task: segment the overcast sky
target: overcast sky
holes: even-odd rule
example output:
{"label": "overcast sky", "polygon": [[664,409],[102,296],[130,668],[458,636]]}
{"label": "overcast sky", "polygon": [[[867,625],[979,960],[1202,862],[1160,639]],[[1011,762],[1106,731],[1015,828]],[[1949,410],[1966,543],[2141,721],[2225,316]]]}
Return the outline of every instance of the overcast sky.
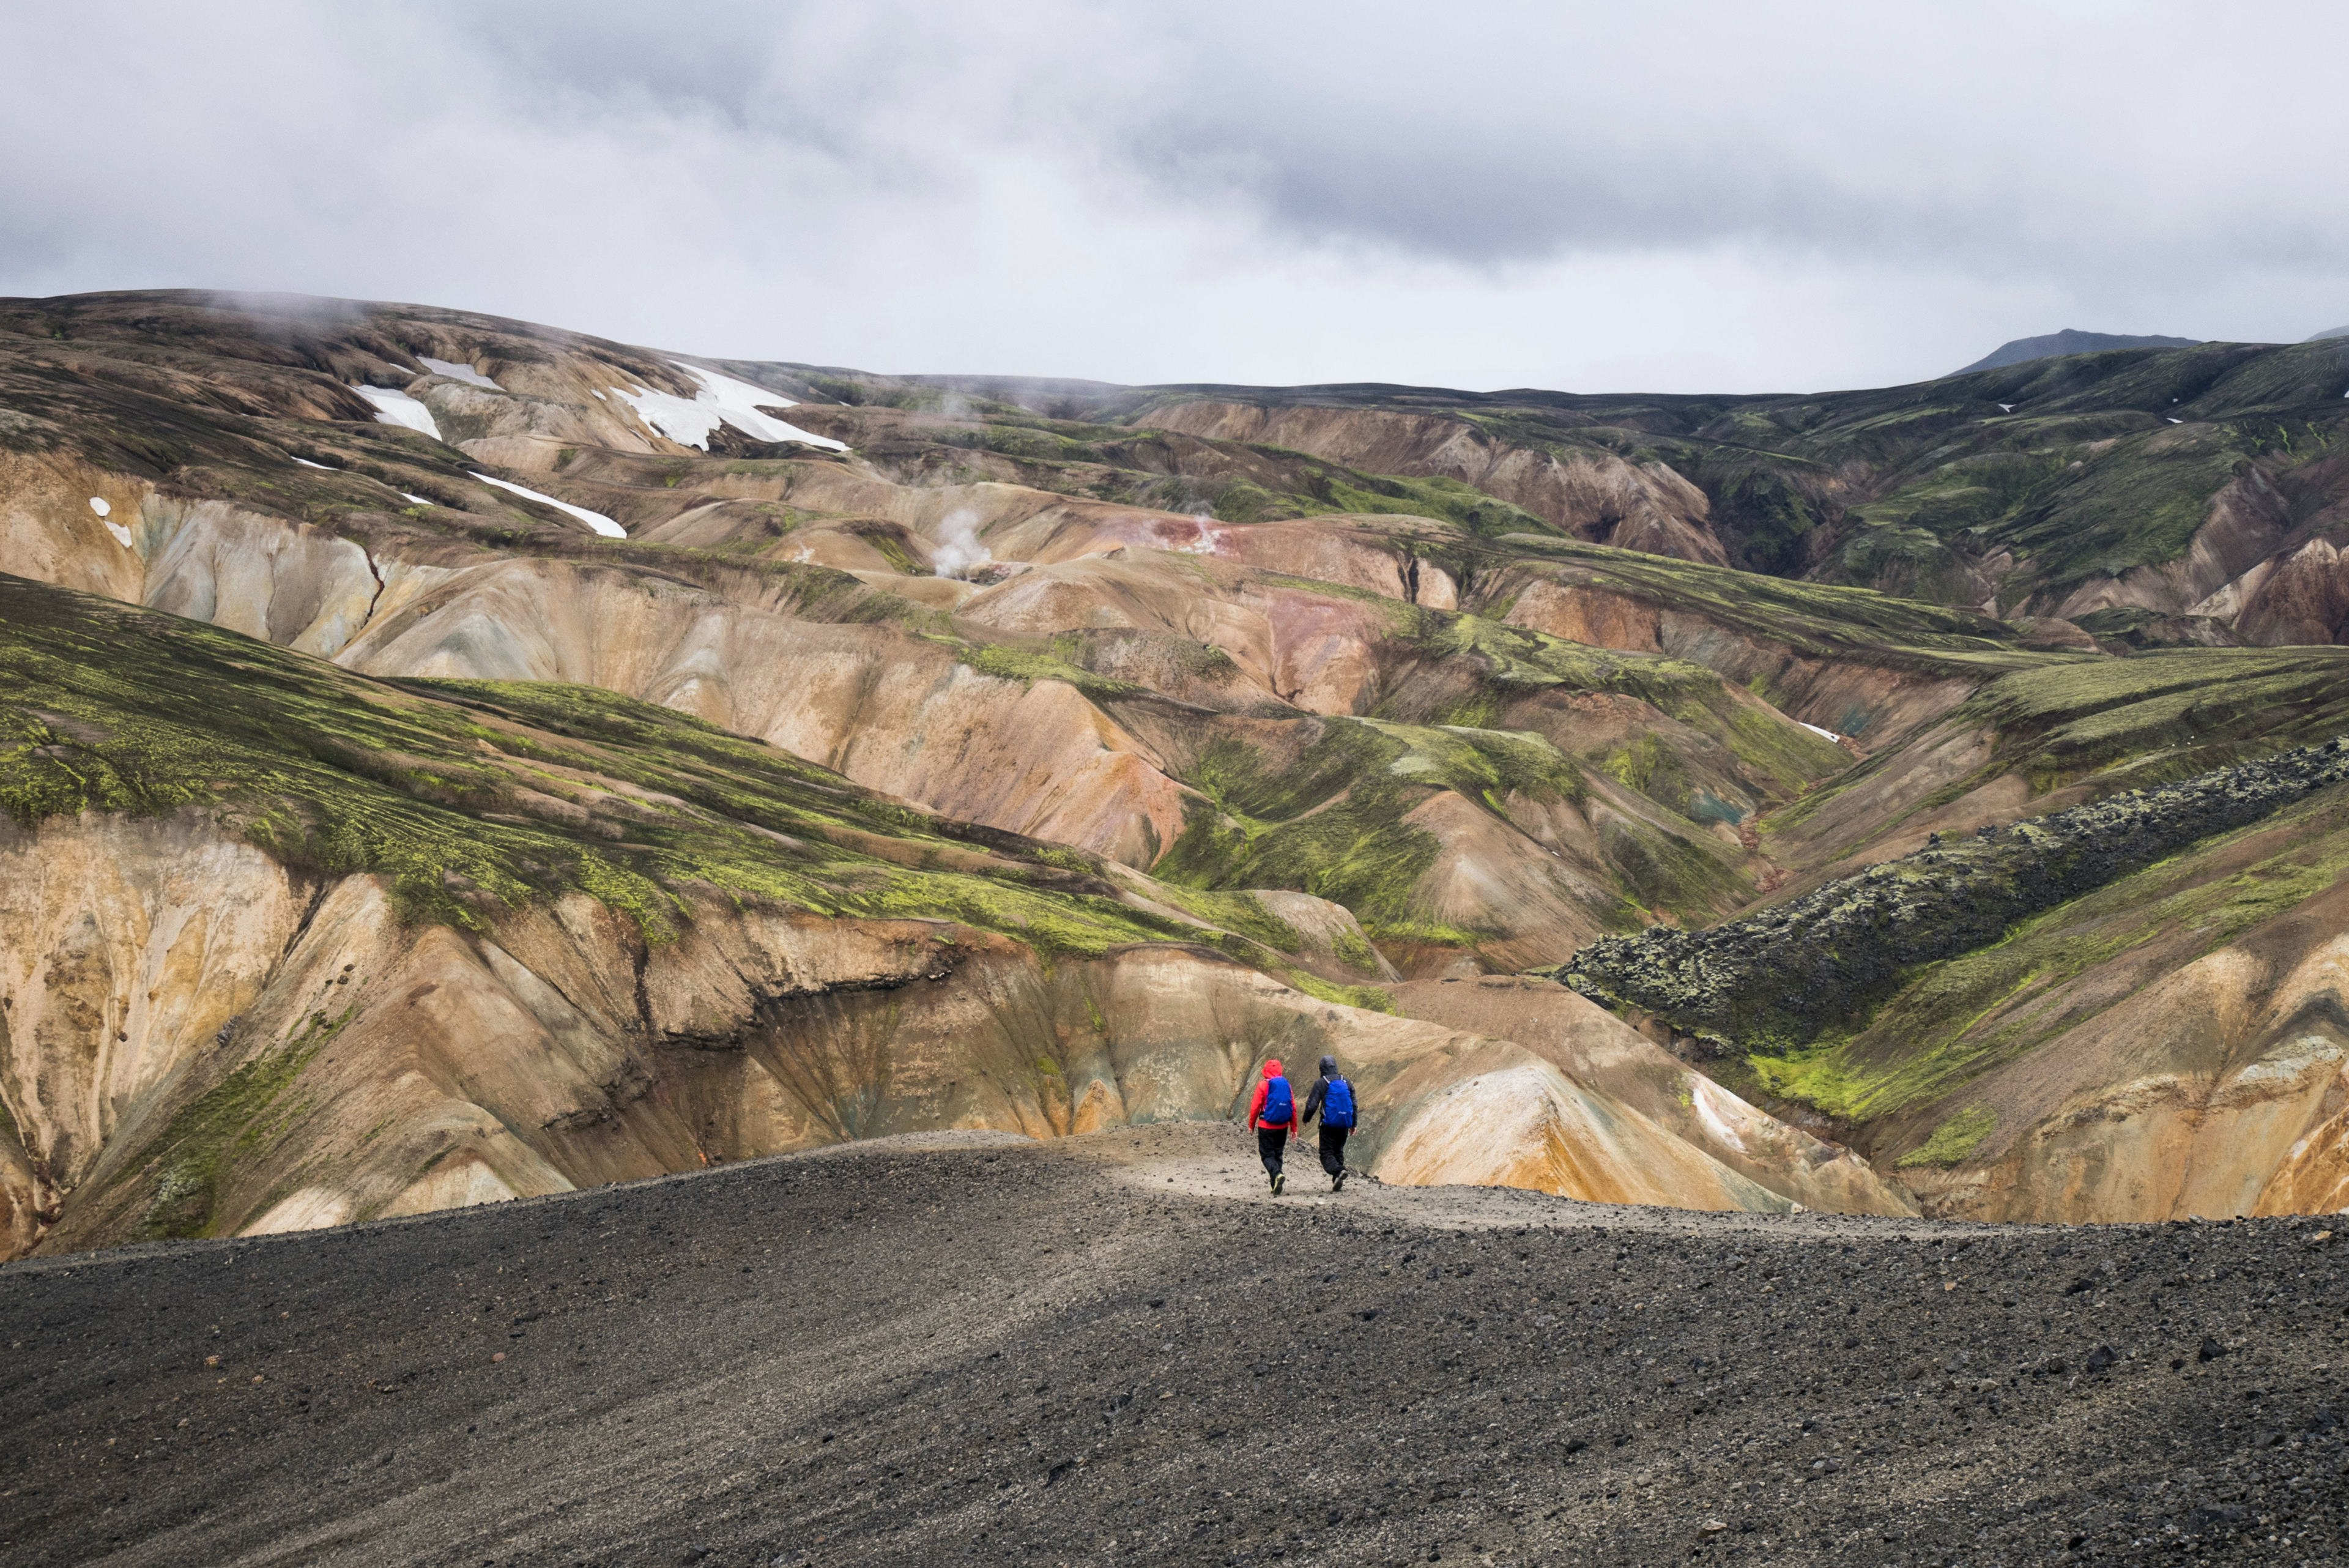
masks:
{"label": "overcast sky", "polygon": [[1661,4],[1068,3],[730,5],[451,0],[448,5],[120,5],[0,0],[0,49],[12,56],[0,129],[0,294],[181,286],[399,299],[492,311],[683,351],[915,371],[1045,373],[1127,381],[1391,381],[1592,390],[1800,390],[1894,383],[1947,372],[2008,338],[2064,327],[2288,341],[2349,322],[2349,161],[2342,157],[2349,6],[2323,5]]}

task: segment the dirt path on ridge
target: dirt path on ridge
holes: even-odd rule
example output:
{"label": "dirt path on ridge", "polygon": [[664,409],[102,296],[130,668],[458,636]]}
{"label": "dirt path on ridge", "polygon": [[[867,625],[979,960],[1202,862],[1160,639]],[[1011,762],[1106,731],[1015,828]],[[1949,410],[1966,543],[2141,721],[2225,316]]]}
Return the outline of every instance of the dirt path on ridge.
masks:
{"label": "dirt path on ridge", "polygon": [[1308,1156],[1287,1198],[1267,1198],[1245,1133],[1181,1125],[1037,1145],[987,1136],[899,1139],[617,1188],[333,1231],[33,1260],[0,1271],[0,1564],[752,1565],[957,1563],[2331,1563],[2344,1558],[2349,1302],[2329,1220],[2061,1229],[1612,1209],[1504,1190],[1324,1188]]}

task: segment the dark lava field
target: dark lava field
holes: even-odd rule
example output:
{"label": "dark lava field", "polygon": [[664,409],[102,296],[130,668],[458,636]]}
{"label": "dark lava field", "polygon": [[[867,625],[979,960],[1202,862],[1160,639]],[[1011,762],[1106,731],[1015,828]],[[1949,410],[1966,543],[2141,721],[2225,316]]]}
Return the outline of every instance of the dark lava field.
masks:
{"label": "dark lava field", "polygon": [[1355,1188],[1331,1198],[1318,1174],[1268,1199],[1241,1130],[1183,1125],[1037,1145],[990,1137],[898,1140],[637,1185],[338,1231],[34,1260],[0,1270],[0,1563],[15,1564],[564,1564],[1686,1563],[2333,1563],[2344,1559],[2349,1333],[2334,1220],[2052,1229],[1614,1209],[1502,1190]]}

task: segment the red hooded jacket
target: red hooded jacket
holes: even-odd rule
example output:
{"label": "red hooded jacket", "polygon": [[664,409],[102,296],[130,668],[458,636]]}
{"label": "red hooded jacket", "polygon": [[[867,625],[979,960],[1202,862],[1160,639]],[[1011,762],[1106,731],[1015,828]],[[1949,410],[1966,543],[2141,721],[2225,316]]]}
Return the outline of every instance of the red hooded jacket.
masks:
{"label": "red hooded jacket", "polygon": [[1249,1113],[1249,1124],[1252,1128],[1261,1130],[1276,1127],[1295,1127],[1296,1098],[1293,1090],[1291,1096],[1291,1115],[1288,1120],[1278,1123],[1268,1123],[1261,1119],[1269,1081],[1283,1075],[1282,1064],[1277,1059],[1269,1059],[1264,1064],[1261,1077],[1255,1087]]}

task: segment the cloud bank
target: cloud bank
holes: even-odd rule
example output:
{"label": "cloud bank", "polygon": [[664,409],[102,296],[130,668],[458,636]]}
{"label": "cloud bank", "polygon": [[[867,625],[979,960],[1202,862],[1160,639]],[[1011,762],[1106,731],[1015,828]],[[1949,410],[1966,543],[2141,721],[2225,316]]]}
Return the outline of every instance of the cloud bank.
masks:
{"label": "cloud bank", "polygon": [[20,66],[0,113],[0,293],[183,286],[428,301],[554,322],[676,350],[911,370],[1055,374],[1123,380],[1392,380],[1586,389],[1778,389],[1896,382],[1948,371],[2007,338],[2061,328],[2294,340],[2349,316],[2349,174],[2333,151],[2349,13],[2326,5],[1223,5],[1148,9],[1108,4],[635,5],[524,0],[499,5],[10,7]]}

